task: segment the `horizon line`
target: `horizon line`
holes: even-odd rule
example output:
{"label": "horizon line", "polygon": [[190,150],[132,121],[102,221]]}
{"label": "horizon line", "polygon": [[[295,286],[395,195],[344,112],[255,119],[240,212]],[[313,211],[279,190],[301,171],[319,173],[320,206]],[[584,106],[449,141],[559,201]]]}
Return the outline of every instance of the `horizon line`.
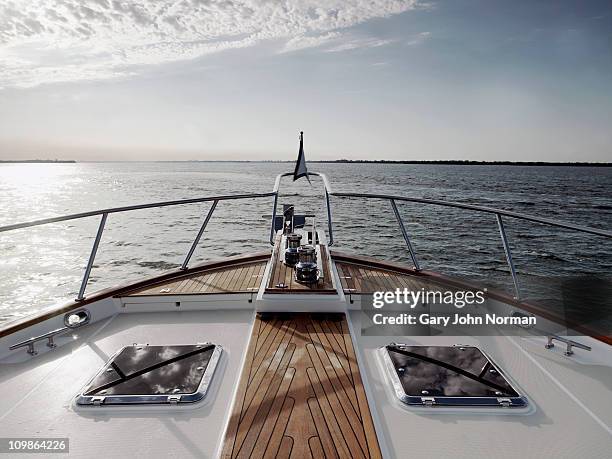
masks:
{"label": "horizon line", "polygon": [[[337,159],[335,160],[313,160],[307,161],[307,163],[332,164],[418,164],[441,165],[503,165],[526,166],[550,166],[599,167],[612,167],[612,162],[584,161],[561,161],[557,162],[553,161],[519,161],[497,160],[490,161],[482,160],[370,160],[358,159],[354,160],[346,159]],[[147,162],[156,163],[191,163],[195,162],[202,163],[294,163],[294,160],[206,160],[196,159],[174,160],[85,160],[63,159],[28,159],[16,160],[0,160],[0,164],[64,164],[87,163],[143,163]]]}

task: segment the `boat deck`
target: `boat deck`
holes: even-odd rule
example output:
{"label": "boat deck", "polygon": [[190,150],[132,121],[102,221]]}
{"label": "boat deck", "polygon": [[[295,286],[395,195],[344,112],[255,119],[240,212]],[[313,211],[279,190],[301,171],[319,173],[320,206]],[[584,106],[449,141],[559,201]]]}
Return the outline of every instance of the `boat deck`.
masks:
{"label": "boat deck", "polygon": [[[191,272],[156,283],[147,285],[131,291],[125,295],[130,297],[176,295],[200,295],[234,293],[251,293],[258,290],[263,282],[268,259],[261,259]],[[413,290],[424,288],[440,288],[440,286],[414,274],[395,270],[391,267],[382,267],[370,266],[358,259],[349,261],[349,256],[343,254],[339,259],[331,258],[336,268],[343,291],[348,294],[365,294],[380,290],[393,290],[397,288]],[[329,250],[325,245],[320,245],[322,273],[318,283],[310,285],[296,282],[293,269],[284,264],[280,257],[280,251],[275,250],[270,260],[271,265],[270,274],[266,284],[266,293],[307,293],[332,294],[336,293],[330,266]]]}
{"label": "boat deck", "polygon": [[436,285],[429,285],[424,279],[411,275],[387,269],[370,267],[364,264],[352,262],[336,261],[335,263],[341,283],[343,289],[345,293],[361,294],[371,293],[375,291],[381,291],[407,288],[409,290],[419,290],[424,287],[431,287],[436,288]]}
{"label": "boat deck", "polygon": [[[0,363],[0,433],[2,437],[70,437],[70,457],[134,458],[168,456],[186,458],[239,457],[257,457],[258,452],[287,457],[344,457],[350,447],[350,457],[377,456],[379,446],[384,457],[413,459],[437,457],[479,458],[608,458],[612,441],[611,365],[609,345],[582,336],[579,341],[594,347],[592,352],[577,351],[573,357],[564,356],[562,348],[544,349],[545,338],[529,337],[360,336],[360,312],[352,311],[338,323],[329,318],[300,315],[262,321],[252,310],[234,310],[124,313],[84,327],[73,334],[57,338],[58,348],[45,352],[29,360],[22,348]],[[487,412],[406,409],[394,397],[378,358],[378,348],[393,341],[429,345],[450,345],[460,343],[479,346],[506,372],[529,399],[533,412],[518,415],[504,409]],[[72,406],[75,395],[116,351],[135,342],[153,344],[187,344],[204,341],[219,343],[225,351],[205,403],[192,407],[97,407],[77,410]],[[371,436],[370,413],[379,443]],[[347,324],[354,333],[350,338]]]}
{"label": "boat deck", "polygon": [[[253,310],[223,310],[219,311],[183,311],[173,313],[155,313],[119,314],[110,319],[83,327],[73,335],[57,337],[57,349],[44,353],[44,344],[40,348],[41,354],[32,359],[17,363],[0,362],[0,390],[4,393],[0,403],[0,437],[24,437],[69,438],[69,454],[51,454],[50,456],[77,458],[154,458],[163,457],[186,458],[216,458],[235,388],[241,369],[242,356],[247,346],[254,315]],[[76,394],[110,357],[123,347],[136,342],[157,345],[189,344],[208,341],[221,345],[225,349],[205,402],[197,406],[90,407],[75,408],[73,402]],[[44,457],[45,454],[13,454],[20,457]],[[21,349],[14,356],[27,356],[25,350]]]}
{"label": "boat deck", "polygon": [[381,455],[345,315],[341,314],[324,314],[295,313],[274,315],[258,315],[255,321],[246,359],[225,438],[222,457],[226,459],[243,457],[314,458],[326,457],[355,458],[379,458]]}
{"label": "boat deck", "polygon": [[[612,444],[612,399],[610,389],[612,362],[608,345],[583,336],[575,339],[594,347],[591,352],[578,351],[571,357],[565,356],[562,346],[545,349],[545,337],[510,336],[359,336],[362,316],[360,311],[351,311],[347,317],[356,333],[353,342],[361,357],[360,364],[362,376],[372,390],[371,404],[374,408],[376,427],[385,457],[396,458],[430,458],[434,457],[475,458],[602,458],[609,457]],[[489,355],[516,384],[519,390],[529,398],[530,411],[521,414],[505,409],[430,409],[408,408],[396,398],[379,358],[379,348],[393,342],[424,345],[448,346],[460,344],[477,346]]]}
{"label": "boat deck", "polygon": [[218,268],[190,274],[136,290],[130,293],[129,296],[170,295],[185,294],[194,295],[228,293],[239,293],[256,291],[259,287],[267,264],[267,259],[253,262],[236,264],[226,267]]}

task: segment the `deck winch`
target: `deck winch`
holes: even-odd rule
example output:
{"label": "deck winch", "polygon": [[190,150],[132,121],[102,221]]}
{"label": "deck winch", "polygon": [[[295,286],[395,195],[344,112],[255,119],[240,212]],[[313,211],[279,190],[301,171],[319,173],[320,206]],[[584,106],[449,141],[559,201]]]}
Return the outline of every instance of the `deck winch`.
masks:
{"label": "deck winch", "polygon": [[316,252],[314,247],[310,245],[305,245],[298,248],[299,261],[295,267],[295,277],[297,282],[305,283],[309,284],[317,282],[319,273],[316,257]]}
{"label": "deck winch", "polygon": [[302,235],[294,233],[287,235],[286,239],[287,241],[287,247],[285,250],[285,254],[284,261],[287,266],[294,267],[298,263],[299,259],[299,255],[298,250],[301,244]]}

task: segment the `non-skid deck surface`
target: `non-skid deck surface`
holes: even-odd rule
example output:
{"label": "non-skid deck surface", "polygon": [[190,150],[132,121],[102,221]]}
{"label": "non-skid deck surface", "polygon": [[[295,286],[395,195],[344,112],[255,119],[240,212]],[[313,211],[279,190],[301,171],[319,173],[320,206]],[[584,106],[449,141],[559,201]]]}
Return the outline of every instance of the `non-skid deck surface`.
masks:
{"label": "non-skid deck surface", "polygon": [[267,262],[266,260],[247,263],[243,263],[190,275],[171,280],[131,292],[129,296],[196,294],[230,293],[251,292],[258,289],[261,283]]}
{"label": "non-skid deck surface", "polygon": [[324,314],[294,313],[267,317],[261,315],[256,318],[241,378],[224,441],[222,454],[223,458],[357,458],[380,458],[381,455],[347,323],[344,314]]}
{"label": "non-skid deck surface", "polygon": [[[326,245],[320,245],[322,270],[323,271],[318,282],[314,284],[306,284],[298,283],[294,278],[294,269],[284,264],[281,260],[278,244],[280,244],[280,237],[277,237],[277,246],[272,257],[272,271],[266,287],[266,293],[307,293],[311,292],[316,293],[336,293],[333,283],[329,267],[329,257]],[[283,285],[286,287],[279,287]]]}
{"label": "non-skid deck surface", "polygon": [[417,277],[381,268],[376,268],[354,263],[336,261],[335,264],[344,292],[356,294],[367,293],[371,293],[375,291],[392,291],[398,288],[418,291],[422,288],[433,290],[442,289],[439,285]]}

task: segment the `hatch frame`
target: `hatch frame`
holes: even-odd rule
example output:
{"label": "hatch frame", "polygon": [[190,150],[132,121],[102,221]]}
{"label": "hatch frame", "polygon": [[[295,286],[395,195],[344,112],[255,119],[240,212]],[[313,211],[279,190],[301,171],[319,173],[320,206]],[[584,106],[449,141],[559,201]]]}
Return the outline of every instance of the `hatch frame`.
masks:
{"label": "hatch frame", "polygon": [[[491,357],[478,346],[458,344],[450,345],[419,345],[393,342],[379,348],[380,355],[386,375],[391,383],[393,393],[401,403],[410,407],[445,408],[505,408],[524,409],[529,407],[529,400],[517,388],[516,384],[508,376],[495,362]],[[468,347],[477,349],[487,359],[491,366],[501,375],[517,396],[502,395],[498,396],[470,396],[410,395],[406,394],[389,353],[389,346],[421,347],[425,348],[434,347]]]}
{"label": "hatch frame", "polygon": [[[209,391],[223,352],[223,347],[215,343],[205,342],[197,342],[195,346],[214,346],[213,350],[198,386],[194,392],[187,393],[157,394],[135,394],[131,395],[125,394],[102,395],[98,394],[90,395],[85,395],[96,378],[106,371],[118,355],[122,353],[125,349],[136,346],[149,346],[149,344],[134,344],[122,347],[107,360],[101,368],[82,388],[75,400],[76,405],[82,407],[95,406],[118,407],[129,405],[140,405],[167,406],[189,404],[195,403],[204,399]],[[181,346],[179,345],[154,345],[157,346]]]}

